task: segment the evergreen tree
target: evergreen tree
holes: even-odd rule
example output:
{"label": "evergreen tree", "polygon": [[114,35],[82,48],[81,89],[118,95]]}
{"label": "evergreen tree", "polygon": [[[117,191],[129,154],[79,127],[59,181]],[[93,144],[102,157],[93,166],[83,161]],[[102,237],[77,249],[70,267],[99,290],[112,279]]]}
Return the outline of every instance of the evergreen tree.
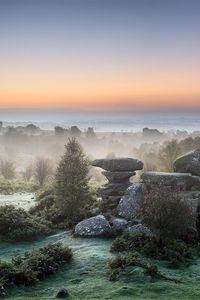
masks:
{"label": "evergreen tree", "polygon": [[72,225],[79,221],[81,217],[81,212],[84,207],[91,199],[88,182],[89,181],[88,174],[88,162],[83,151],[81,146],[75,138],[71,138],[65,146],[65,152],[58,166],[56,176],[56,186],[55,191],[56,201],[56,205],[58,208],[62,217],[62,221],[67,221],[69,225]]}

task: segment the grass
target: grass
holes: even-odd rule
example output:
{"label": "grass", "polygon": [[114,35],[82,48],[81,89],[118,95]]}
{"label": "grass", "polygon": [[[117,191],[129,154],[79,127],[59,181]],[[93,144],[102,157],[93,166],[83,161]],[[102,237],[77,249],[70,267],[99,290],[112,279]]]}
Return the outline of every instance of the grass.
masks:
{"label": "grass", "polygon": [[166,262],[156,261],[161,272],[173,277],[181,278],[182,282],[178,284],[161,279],[152,281],[149,277],[145,276],[140,268],[133,267],[127,268],[126,272],[120,277],[118,282],[109,282],[108,265],[108,260],[115,255],[109,252],[112,240],[106,239],[89,239],[73,238],[68,231],[59,233],[33,242],[14,243],[0,242],[0,259],[9,261],[11,257],[42,246],[59,241],[71,248],[74,254],[72,262],[68,265],[62,267],[56,274],[52,275],[32,288],[18,287],[12,287],[6,299],[15,300],[47,300],[56,299],[55,295],[61,287],[66,287],[69,291],[70,295],[69,299],[76,300],[93,300],[97,299],[106,300],[161,300],[195,300],[200,299],[200,259],[187,268],[171,269],[165,269]]}
{"label": "grass", "polygon": [[144,277],[139,267],[127,269],[126,273],[121,276],[119,281],[114,283],[109,281],[107,261],[112,255],[109,251],[112,240],[100,239],[76,239],[72,238],[69,232],[63,232],[56,235],[51,236],[35,242],[27,243],[16,243],[15,245],[8,243],[0,243],[0,258],[9,260],[11,256],[18,254],[31,249],[40,247],[51,242],[61,241],[65,245],[69,245],[72,249],[74,253],[74,257],[72,263],[68,266],[64,266],[56,273],[37,285],[33,288],[16,287],[9,290],[9,294],[7,299],[18,300],[31,300],[42,299],[40,300],[55,299],[56,292],[62,287],[66,287],[69,291],[71,296],[70,299],[82,300],[91,299],[132,299],[136,300],[147,299],[181,300],[199,299],[200,295],[200,260],[195,264],[185,269],[180,269],[174,270],[165,268],[163,263],[158,262],[161,271],[171,276],[182,278],[182,283],[176,283],[163,280],[159,280],[151,281],[149,277]]}

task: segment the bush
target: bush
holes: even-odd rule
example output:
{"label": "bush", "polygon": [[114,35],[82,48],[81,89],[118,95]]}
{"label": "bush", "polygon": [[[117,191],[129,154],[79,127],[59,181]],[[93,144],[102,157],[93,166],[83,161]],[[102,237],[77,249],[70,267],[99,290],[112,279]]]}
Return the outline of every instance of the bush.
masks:
{"label": "bush", "polygon": [[60,242],[56,244],[50,244],[42,248],[30,252],[26,252],[23,256],[18,256],[12,259],[12,262],[6,262],[0,261],[0,283],[8,285],[12,283],[17,284],[22,284],[28,286],[36,284],[39,280],[44,279],[51,274],[53,274],[58,268],[64,264],[69,262],[72,257],[72,252],[68,247],[64,247]]}
{"label": "bush", "polygon": [[126,268],[131,266],[134,267],[139,267],[143,269],[143,271],[144,275],[149,276],[153,279],[159,278],[163,278],[167,280],[178,282],[179,282],[179,280],[175,278],[173,278],[161,273],[156,265],[143,259],[136,253],[132,252],[132,253],[129,252],[124,254],[119,255],[115,258],[109,261],[110,275],[110,281],[114,281],[118,280],[120,276]]}
{"label": "bush", "polygon": [[190,261],[193,257],[193,253],[191,248],[186,244],[182,241],[170,240],[165,240],[161,242],[159,238],[154,235],[149,235],[142,233],[135,234],[131,233],[126,233],[121,236],[116,238],[113,242],[110,250],[116,252],[129,251],[133,252],[137,251],[141,254],[152,258],[164,260],[168,260],[172,266],[177,266],[181,263],[185,263]]}
{"label": "bush", "polygon": [[35,192],[40,187],[34,182],[30,181],[30,182],[18,180],[16,179],[12,180],[8,180],[2,177],[0,177],[0,194],[10,195],[11,194],[18,192]]}
{"label": "bush", "polygon": [[39,218],[31,216],[28,212],[21,208],[16,208],[12,205],[6,205],[0,207],[0,235],[2,239],[7,240],[12,240],[16,241],[25,240],[33,240],[41,236],[48,234],[51,230],[50,223]]}
{"label": "bush", "polygon": [[155,186],[143,186],[143,196],[140,203],[137,214],[144,224],[148,227],[159,236],[160,239],[173,238],[178,238],[186,234],[189,227],[193,226],[195,221],[195,217],[193,213],[192,208],[188,203],[188,202],[181,197],[180,192],[172,190],[170,187],[159,186]]}
{"label": "bush", "polygon": [[4,159],[0,160],[0,172],[1,174],[4,178],[10,180],[8,179],[13,179],[15,176],[15,167],[13,163],[13,162],[6,160],[2,160]]}

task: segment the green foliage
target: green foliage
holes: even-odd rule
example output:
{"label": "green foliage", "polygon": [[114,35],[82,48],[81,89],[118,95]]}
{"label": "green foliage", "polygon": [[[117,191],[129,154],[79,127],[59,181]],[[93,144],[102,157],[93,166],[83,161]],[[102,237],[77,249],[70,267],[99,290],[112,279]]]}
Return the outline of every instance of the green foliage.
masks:
{"label": "green foliage", "polygon": [[7,240],[12,240],[16,241],[25,240],[33,240],[39,237],[50,233],[51,228],[49,223],[40,218],[31,216],[28,212],[21,208],[16,208],[12,205],[6,205],[0,207],[0,235],[2,239]]}
{"label": "green foliage", "polygon": [[75,140],[77,139],[71,138],[65,148],[65,153],[62,158],[59,164],[56,175],[56,180],[55,195],[56,205],[59,210],[61,215],[60,222],[66,221],[69,225],[73,225],[77,222],[82,219],[84,209],[87,204],[92,202],[92,198],[89,187],[88,168],[88,162],[84,154],[81,145]]}
{"label": "green foliage", "polygon": [[17,179],[9,180],[6,179],[2,177],[0,177],[0,194],[6,194],[4,195],[12,194],[18,192],[34,192],[38,190],[39,186],[35,182],[29,181],[29,182]]}
{"label": "green foliage", "polygon": [[181,263],[186,263],[190,261],[193,257],[193,253],[191,248],[187,244],[182,241],[178,241],[170,239],[171,240],[163,240],[161,241],[158,237],[154,235],[150,235],[142,233],[126,233],[121,236],[117,237],[113,242],[110,250],[116,252],[129,251],[133,252],[137,251],[141,254],[155,259],[168,260],[173,267],[177,266]]}
{"label": "green foliage", "polygon": [[179,282],[179,280],[175,278],[170,277],[165,274],[162,274],[158,268],[158,266],[141,258],[137,253],[132,252],[129,252],[118,255],[116,258],[110,260],[109,262],[110,274],[110,281],[114,281],[118,280],[120,276],[126,268],[131,266],[134,267],[139,267],[143,269],[143,271],[144,275],[149,276],[153,279],[157,279],[162,278],[172,281]]}
{"label": "green foliage", "polygon": [[56,244],[50,244],[44,247],[37,250],[32,250],[31,252],[27,252],[22,256],[18,256],[12,259],[12,262],[6,262],[0,261],[0,282],[5,285],[8,285],[12,283],[17,284],[22,284],[28,286],[36,284],[39,280],[44,279],[51,274],[55,273],[56,270],[62,265],[69,262],[72,257],[72,252],[68,247],[64,247],[60,242]]}

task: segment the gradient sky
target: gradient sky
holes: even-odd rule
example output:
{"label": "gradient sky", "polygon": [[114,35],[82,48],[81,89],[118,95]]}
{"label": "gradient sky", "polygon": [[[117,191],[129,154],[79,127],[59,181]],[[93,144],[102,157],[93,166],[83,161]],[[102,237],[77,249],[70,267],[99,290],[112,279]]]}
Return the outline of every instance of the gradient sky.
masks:
{"label": "gradient sky", "polygon": [[53,0],[0,0],[0,108],[27,108],[31,107],[48,108],[87,109],[130,109],[154,107],[160,108],[164,107],[185,108],[200,107],[200,0],[194,0]]}

